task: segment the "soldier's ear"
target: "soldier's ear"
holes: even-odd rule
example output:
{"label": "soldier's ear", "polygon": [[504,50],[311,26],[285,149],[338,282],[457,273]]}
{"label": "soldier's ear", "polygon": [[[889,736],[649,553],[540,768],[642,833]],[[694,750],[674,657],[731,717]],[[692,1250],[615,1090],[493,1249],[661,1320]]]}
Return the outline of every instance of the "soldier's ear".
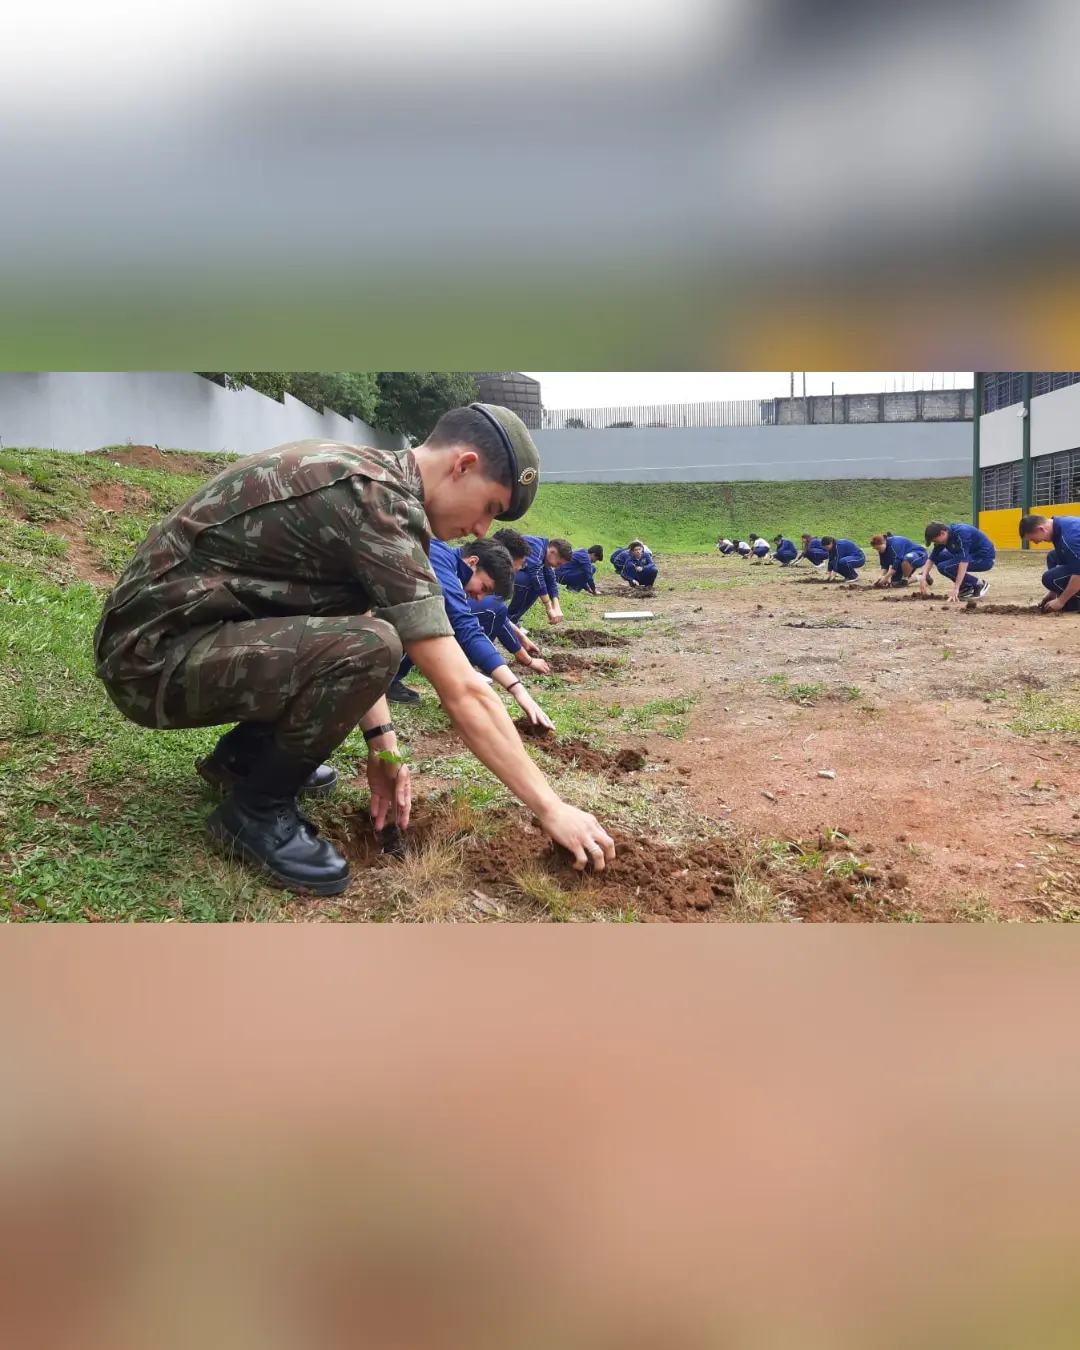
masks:
{"label": "soldier's ear", "polygon": [[476,451],[466,449],[459,452],[455,460],[453,471],[455,477],[462,476],[476,467],[480,462],[480,457]]}

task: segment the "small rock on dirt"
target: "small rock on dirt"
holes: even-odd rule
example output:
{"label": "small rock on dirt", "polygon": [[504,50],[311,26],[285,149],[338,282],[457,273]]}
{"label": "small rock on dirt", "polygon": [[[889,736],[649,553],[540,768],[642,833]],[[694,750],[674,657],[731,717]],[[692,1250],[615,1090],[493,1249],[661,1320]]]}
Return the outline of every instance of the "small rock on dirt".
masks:
{"label": "small rock on dirt", "polygon": [[835,779],[837,775],[835,771],[829,770],[818,770],[816,776],[827,779]]}

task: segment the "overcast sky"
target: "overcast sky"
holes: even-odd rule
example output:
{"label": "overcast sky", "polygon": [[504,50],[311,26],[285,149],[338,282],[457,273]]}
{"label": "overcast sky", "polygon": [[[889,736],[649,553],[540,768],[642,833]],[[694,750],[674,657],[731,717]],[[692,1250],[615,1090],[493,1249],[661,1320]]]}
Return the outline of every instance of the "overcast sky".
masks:
{"label": "overcast sky", "polygon": [[[787,396],[790,391],[790,372],[524,372],[541,382],[544,407],[551,409],[617,406]],[[836,394],[919,388],[955,388],[973,386],[973,372],[806,372],[807,394],[829,394],[834,380]],[[796,372],[796,395],[802,394],[802,372]]]}

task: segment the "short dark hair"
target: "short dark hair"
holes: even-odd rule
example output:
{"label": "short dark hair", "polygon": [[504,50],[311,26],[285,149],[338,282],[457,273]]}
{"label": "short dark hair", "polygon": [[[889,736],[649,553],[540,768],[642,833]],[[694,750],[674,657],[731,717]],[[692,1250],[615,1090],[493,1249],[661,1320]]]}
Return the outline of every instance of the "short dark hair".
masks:
{"label": "short dark hair", "polygon": [[487,417],[472,408],[464,407],[443,414],[426,440],[425,445],[433,449],[444,449],[463,444],[474,449],[480,457],[485,478],[505,488],[513,489],[511,465],[503,439]]}
{"label": "short dark hair", "polygon": [[603,547],[599,545],[594,545],[589,547],[588,552],[591,557],[596,561],[603,561],[605,556]]}
{"label": "short dark hair", "polygon": [[827,548],[836,544],[836,540],[835,537],[829,536],[822,536],[820,541],[823,547]]}
{"label": "short dark hair", "polygon": [[931,521],[926,527],[924,533],[925,542],[929,544],[934,541],[937,536],[943,532],[947,532],[949,527],[946,523],[935,521]]}
{"label": "short dark hair", "polygon": [[1025,538],[1031,533],[1040,525],[1046,523],[1047,518],[1039,514],[1032,513],[1027,515],[1023,516],[1019,524],[1019,534],[1021,539]]}
{"label": "short dark hair", "polygon": [[573,549],[572,545],[568,540],[561,538],[554,538],[549,540],[549,546],[555,549],[564,562],[568,562],[572,560],[573,554]]}
{"label": "short dark hair", "polygon": [[810,540],[813,536],[808,533],[804,533],[800,536],[804,540]]}
{"label": "short dark hair", "polygon": [[518,531],[511,528],[503,528],[493,533],[491,538],[500,543],[506,548],[513,560],[529,557],[529,547],[523,535]]}
{"label": "short dark hair", "polygon": [[504,545],[494,539],[473,539],[463,546],[461,553],[463,558],[477,557],[476,570],[485,572],[495,584],[495,593],[506,601],[513,596],[515,574],[511,555]]}
{"label": "short dark hair", "polygon": [[642,540],[634,538],[627,547],[632,550],[633,548],[638,547],[645,548]]}

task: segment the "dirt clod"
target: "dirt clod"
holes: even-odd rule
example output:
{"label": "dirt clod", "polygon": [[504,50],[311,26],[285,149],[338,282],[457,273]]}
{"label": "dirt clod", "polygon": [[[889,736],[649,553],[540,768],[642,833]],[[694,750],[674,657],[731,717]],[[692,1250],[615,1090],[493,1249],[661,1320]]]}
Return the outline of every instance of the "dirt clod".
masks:
{"label": "dirt clod", "polygon": [[604,630],[565,628],[561,627],[552,630],[545,635],[545,641],[553,645],[580,648],[617,647],[625,647],[629,645],[629,639],[623,635],[611,633]]}

